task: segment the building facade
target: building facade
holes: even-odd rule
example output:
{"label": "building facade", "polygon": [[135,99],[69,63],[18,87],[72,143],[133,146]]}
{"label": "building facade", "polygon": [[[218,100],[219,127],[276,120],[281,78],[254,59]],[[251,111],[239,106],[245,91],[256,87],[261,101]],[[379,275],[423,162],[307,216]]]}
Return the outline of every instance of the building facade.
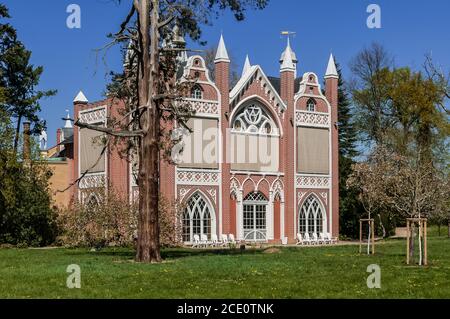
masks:
{"label": "building facade", "polygon": [[[187,122],[192,130],[184,133],[179,153],[175,153],[177,166],[161,160],[161,194],[168,200],[184,203],[186,208],[182,214],[183,240],[189,244],[195,235],[232,234],[240,241],[294,242],[297,233],[317,233],[326,232],[338,237],[339,225],[338,151],[337,105],[338,101],[338,76],[333,57],[330,57],[326,71],[324,94],[321,88],[322,79],[312,72],[307,72],[297,79],[298,60],[289,42],[280,59],[280,77],[268,77],[259,65],[251,65],[247,57],[240,80],[231,88],[229,83],[230,61],[223,37],[221,37],[215,59],[214,82],[206,66],[204,58],[196,55],[182,58],[183,75],[178,81],[193,77],[197,79],[190,96],[185,99],[195,111],[195,116]],[[136,199],[138,192],[131,163],[116,152],[102,152],[102,146],[94,140],[101,138],[101,132],[73,127],[73,170],[69,180],[74,181],[84,176],[71,191],[83,201],[95,201],[89,189],[109,184],[132,200]],[[74,120],[95,125],[106,125],[107,119],[117,117],[123,105],[120,101],[106,100],[91,104],[81,91],[74,101]]]}

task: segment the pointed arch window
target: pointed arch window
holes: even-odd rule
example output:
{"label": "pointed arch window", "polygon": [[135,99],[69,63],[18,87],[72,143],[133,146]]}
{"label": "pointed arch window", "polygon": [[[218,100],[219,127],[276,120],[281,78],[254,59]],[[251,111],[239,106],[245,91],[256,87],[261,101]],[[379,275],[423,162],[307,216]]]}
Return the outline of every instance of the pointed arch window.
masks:
{"label": "pointed arch window", "polygon": [[311,112],[315,112],[316,110],[316,103],[314,99],[310,98],[307,102],[307,111]]}
{"label": "pointed arch window", "polygon": [[203,99],[203,91],[200,85],[194,85],[194,86],[191,91],[191,98],[196,99]]}
{"label": "pointed arch window", "polygon": [[195,193],[189,200],[186,207],[185,211],[183,213],[183,220],[182,235],[183,241],[187,243],[193,241],[195,235],[201,236],[202,235],[206,235],[211,240],[211,234],[215,233],[215,222],[214,213],[210,206],[204,198],[200,193]]}
{"label": "pointed arch window", "polygon": [[325,211],[322,205],[315,195],[310,195],[305,201],[300,209],[299,215],[298,226],[299,233],[305,234],[307,231],[311,236],[314,232],[318,235],[326,230],[326,218]]}
{"label": "pointed arch window", "polygon": [[266,135],[278,135],[278,131],[277,126],[274,121],[268,113],[261,104],[256,102],[252,102],[246,106],[241,109],[234,118],[232,122],[232,131],[236,133],[248,133]]}

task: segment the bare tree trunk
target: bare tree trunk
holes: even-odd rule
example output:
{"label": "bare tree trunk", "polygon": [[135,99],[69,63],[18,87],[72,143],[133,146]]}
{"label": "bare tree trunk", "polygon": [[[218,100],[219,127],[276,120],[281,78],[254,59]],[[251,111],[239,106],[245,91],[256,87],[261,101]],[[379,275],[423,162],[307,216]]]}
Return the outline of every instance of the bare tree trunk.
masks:
{"label": "bare tree trunk", "polygon": [[386,230],[384,226],[382,221],[381,214],[378,214],[379,220],[380,220],[380,224],[382,228],[383,234],[383,239],[386,238],[387,235]]}
{"label": "bare tree trunk", "polygon": [[450,218],[448,221],[448,236],[450,239]]}
{"label": "bare tree trunk", "polygon": [[410,252],[409,250],[410,261],[413,262],[414,254],[414,247],[415,239],[414,241],[415,230],[415,226],[413,222],[411,226],[410,246]]}
{"label": "bare tree trunk", "polygon": [[159,231],[159,218],[158,214],[159,204],[159,127],[160,123],[159,114],[156,103],[153,98],[158,92],[159,60],[159,33],[158,29],[159,13],[159,0],[141,0],[136,8],[139,16],[139,28],[141,43],[142,61],[140,61],[141,67],[139,78],[139,105],[147,105],[147,110],[141,120],[141,125],[145,133],[140,142],[139,163],[139,218],[136,260],[142,262],[161,262]]}

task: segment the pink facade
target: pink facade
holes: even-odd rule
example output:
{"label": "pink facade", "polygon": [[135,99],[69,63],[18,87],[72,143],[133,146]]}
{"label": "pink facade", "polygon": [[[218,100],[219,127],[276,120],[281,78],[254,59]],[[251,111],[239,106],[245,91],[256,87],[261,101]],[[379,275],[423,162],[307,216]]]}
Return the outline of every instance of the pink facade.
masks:
{"label": "pink facade", "polygon": [[[339,218],[337,104],[338,76],[331,56],[325,76],[325,95],[321,94],[321,79],[311,71],[297,79],[297,59],[289,43],[280,60],[280,78],[267,77],[259,65],[252,66],[247,59],[241,78],[233,88],[229,86],[230,62],[223,39],[221,38],[215,62],[214,82],[206,68],[204,59],[200,56],[191,56],[183,61],[184,74],[198,78],[191,97],[187,98],[196,112],[194,119],[204,128],[215,129],[215,136],[210,136],[207,129],[201,134],[193,133],[186,137],[191,141],[185,144],[180,163],[176,166],[161,161],[161,193],[168,200],[186,203],[186,211],[182,214],[183,238],[186,243],[193,242],[193,235],[219,236],[232,233],[238,240],[280,243],[284,240],[295,242],[297,233],[329,233],[334,237],[338,236]],[[88,198],[90,188],[108,183],[131,200],[136,197],[137,188],[132,175],[132,166],[112,149],[104,158],[105,163],[94,173],[88,173],[75,191],[76,195]],[[108,100],[89,104],[83,95],[74,101],[75,120],[80,118],[91,124],[104,125],[106,119],[116,116],[121,103]],[[80,129],[74,128],[74,180],[82,174],[82,160],[89,157],[80,142]],[[206,144],[212,149],[214,161],[196,160],[197,151],[189,156],[188,148]],[[263,161],[254,154],[252,141],[263,141],[269,144]]]}

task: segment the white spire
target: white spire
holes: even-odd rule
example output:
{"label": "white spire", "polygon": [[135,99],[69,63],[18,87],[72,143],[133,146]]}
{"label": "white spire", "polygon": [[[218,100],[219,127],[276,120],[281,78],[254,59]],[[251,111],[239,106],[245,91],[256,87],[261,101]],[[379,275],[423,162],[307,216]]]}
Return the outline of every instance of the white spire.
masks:
{"label": "white spire", "polygon": [[281,72],[286,71],[296,71],[296,67],[292,59],[292,55],[290,54],[286,54],[282,62],[281,68],[280,70]]}
{"label": "white spire", "polygon": [[227,50],[225,44],[224,40],[223,35],[221,35],[215,59],[214,63],[223,62],[227,62],[229,63],[230,61]]}
{"label": "white spire", "polygon": [[290,39],[288,36],[287,42],[287,46],[285,50],[282,54],[280,59],[280,63],[283,63],[287,56],[291,56],[290,57],[293,63],[297,63],[298,62],[297,57],[295,53],[292,49],[290,43]]}
{"label": "white spire", "polygon": [[335,63],[333,55],[331,53],[329,60],[325,76],[326,78],[329,77],[334,77],[338,78],[338,74]]}
{"label": "white spire", "polygon": [[72,128],[73,126],[72,127],[72,122],[70,118],[70,114],[68,109],[66,109],[67,115],[65,119],[63,120],[65,120],[65,124],[64,128]]}
{"label": "white spire", "polygon": [[88,103],[88,100],[82,91],[81,90],[75,98],[73,102],[76,103]]}
{"label": "white spire", "polygon": [[250,70],[251,66],[249,58],[249,57],[247,54],[243,69],[242,73],[242,77],[243,76]]}

